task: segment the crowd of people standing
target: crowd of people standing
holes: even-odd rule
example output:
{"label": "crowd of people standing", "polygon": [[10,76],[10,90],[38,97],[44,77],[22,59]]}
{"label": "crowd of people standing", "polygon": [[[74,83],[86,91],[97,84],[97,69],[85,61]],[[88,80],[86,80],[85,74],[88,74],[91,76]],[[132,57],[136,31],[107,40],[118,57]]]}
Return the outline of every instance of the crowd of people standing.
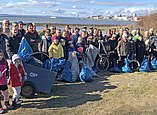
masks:
{"label": "crowd of people standing", "polygon": [[[86,49],[90,45],[92,45],[99,49],[100,49],[100,53],[105,53],[102,46],[100,48],[100,42],[102,42],[105,48],[106,52],[110,52],[109,64],[109,68],[113,67],[113,62],[119,60],[123,62],[126,57],[130,59],[135,59],[141,64],[145,57],[148,56],[150,61],[153,57],[157,57],[157,36],[154,32],[154,29],[152,28],[142,34],[140,28],[136,28],[135,30],[129,30],[129,28],[121,28],[119,31],[114,28],[108,30],[104,36],[101,29],[98,29],[91,26],[88,30],[85,26],[81,28],[75,27],[77,28],[72,28],[68,25],[66,25],[63,31],[60,29],[53,26],[49,28],[47,24],[44,25],[43,29],[40,33],[36,29],[36,25],[33,23],[29,23],[27,26],[27,30],[23,29],[24,24],[22,21],[9,23],[9,20],[5,20],[2,22],[2,26],[0,26],[0,89],[4,97],[6,108],[10,109],[14,106],[20,106],[16,103],[19,102],[19,98],[22,84],[23,84],[23,77],[26,76],[26,73],[23,66],[19,56],[17,55],[20,44],[23,37],[25,37],[34,52],[43,52],[47,54],[51,58],[59,59],[62,58],[68,60],[69,54],[71,52],[75,53],[78,57],[78,61],[82,61],[82,57],[86,55]],[[10,82],[14,92],[12,106],[9,103],[7,80],[10,77]],[[10,65],[10,70],[9,68],[6,59],[12,59],[12,63]],[[0,113],[4,112],[3,111],[2,105],[0,103]],[[120,68],[125,64],[121,63],[119,66]],[[12,74],[17,74],[15,75]],[[9,75],[10,72],[10,76]]]}

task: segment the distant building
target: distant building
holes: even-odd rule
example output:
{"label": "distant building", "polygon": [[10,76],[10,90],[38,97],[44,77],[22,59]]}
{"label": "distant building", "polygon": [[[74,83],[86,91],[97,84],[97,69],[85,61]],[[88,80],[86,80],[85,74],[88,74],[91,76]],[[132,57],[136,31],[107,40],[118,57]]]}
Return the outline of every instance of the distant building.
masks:
{"label": "distant building", "polygon": [[100,15],[96,16],[92,16],[89,18],[96,20],[103,19],[104,17]]}
{"label": "distant building", "polygon": [[128,16],[116,15],[113,17],[113,19],[118,20],[123,20],[128,21],[129,19],[129,17]]}

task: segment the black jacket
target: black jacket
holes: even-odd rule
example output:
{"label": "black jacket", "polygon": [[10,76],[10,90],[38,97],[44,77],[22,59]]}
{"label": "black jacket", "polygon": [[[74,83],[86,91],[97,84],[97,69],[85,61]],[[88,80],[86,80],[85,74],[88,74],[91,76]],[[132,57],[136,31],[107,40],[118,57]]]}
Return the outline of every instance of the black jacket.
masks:
{"label": "black jacket", "polygon": [[37,32],[32,33],[28,32],[25,34],[25,37],[27,40],[33,51],[34,52],[38,52],[39,51],[38,48],[38,43],[40,43],[40,39],[41,41],[40,37]]}
{"label": "black jacket", "polygon": [[6,42],[8,38],[7,35],[3,34],[1,34],[0,37],[0,48],[4,53],[6,60],[8,57],[8,55],[6,49]]}
{"label": "black jacket", "polygon": [[15,54],[17,54],[19,47],[19,39],[16,35],[15,37],[9,37],[6,41],[6,50],[9,58],[11,59],[11,57]]}

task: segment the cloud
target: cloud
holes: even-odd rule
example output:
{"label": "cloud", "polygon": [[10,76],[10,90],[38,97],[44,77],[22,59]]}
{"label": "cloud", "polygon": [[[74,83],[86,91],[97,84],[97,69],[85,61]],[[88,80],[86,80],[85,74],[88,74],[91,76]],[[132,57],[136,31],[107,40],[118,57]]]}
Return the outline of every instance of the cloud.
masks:
{"label": "cloud", "polygon": [[135,13],[139,16],[149,15],[149,14],[157,12],[157,7],[153,8],[139,8],[134,7],[130,8],[123,8],[110,11],[110,15],[121,15],[119,14],[124,15],[125,15],[129,16],[135,14]]}
{"label": "cloud", "polygon": [[109,1],[99,1],[94,0],[90,1],[85,1],[89,4],[99,5],[112,6],[127,6],[131,7],[136,6],[144,6],[152,4],[152,2],[131,2],[127,1],[123,2]]}

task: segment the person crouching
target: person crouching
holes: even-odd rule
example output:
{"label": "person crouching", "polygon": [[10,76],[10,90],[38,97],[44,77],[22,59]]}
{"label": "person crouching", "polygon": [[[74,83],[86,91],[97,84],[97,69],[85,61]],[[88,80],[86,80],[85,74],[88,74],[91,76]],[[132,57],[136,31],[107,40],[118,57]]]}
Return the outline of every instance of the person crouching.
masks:
{"label": "person crouching", "polygon": [[21,103],[19,99],[20,97],[21,90],[21,86],[22,86],[24,82],[24,78],[26,75],[22,62],[20,58],[17,54],[14,54],[12,58],[12,62],[10,64],[10,84],[12,88],[14,93],[13,92],[12,102],[12,106],[16,107],[20,107],[21,106],[20,102]]}

